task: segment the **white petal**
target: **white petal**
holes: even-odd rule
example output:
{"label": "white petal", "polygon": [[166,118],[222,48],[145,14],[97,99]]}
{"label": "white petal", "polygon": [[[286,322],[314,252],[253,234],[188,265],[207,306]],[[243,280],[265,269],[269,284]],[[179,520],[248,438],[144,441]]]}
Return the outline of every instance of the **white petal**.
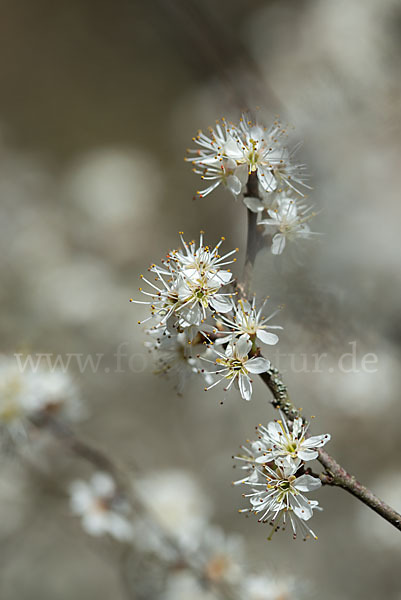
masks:
{"label": "white petal", "polygon": [[263,343],[271,345],[275,345],[279,340],[278,336],[275,334],[262,329],[258,329],[256,333],[258,339]]}
{"label": "white petal", "polygon": [[313,513],[313,510],[311,506],[307,500],[301,496],[297,496],[297,499],[300,505],[301,506],[298,506],[294,504],[293,507],[295,515],[299,518],[303,520],[308,520],[312,517]]}
{"label": "white petal", "polygon": [[209,299],[209,304],[212,308],[218,312],[222,313],[226,313],[232,310],[232,302],[230,298],[225,297],[221,295],[217,295]]}
{"label": "white petal", "polygon": [[203,315],[201,308],[197,302],[193,307],[189,305],[185,307],[179,311],[180,318],[182,321],[183,326],[194,325],[200,325]]}
{"label": "white petal", "polygon": [[262,212],[264,207],[262,202],[260,199],[252,197],[244,197],[243,201],[245,205],[250,211],[255,213],[260,212]]}
{"label": "white petal", "polygon": [[252,344],[247,334],[242,334],[238,340],[237,340],[235,348],[236,348],[236,353],[237,357],[241,359],[247,356],[252,346]]}
{"label": "white petal", "polygon": [[298,438],[299,433],[301,432],[303,424],[303,422],[302,418],[298,418],[294,420],[292,430],[294,437]]}
{"label": "white petal", "polygon": [[[213,277],[213,282],[211,283],[216,283],[218,287],[219,286],[228,284],[231,281],[232,277],[232,272],[228,271],[219,270]],[[210,283],[210,279],[208,279],[208,283]]]}
{"label": "white petal", "polygon": [[237,167],[237,165],[236,161],[230,158],[226,160],[224,165],[226,170],[230,171],[234,171]]}
{"label": "white petal", "polygon": [[248,401],[251,399],[252,393],[252,385],[250,379],[245,375],[241,373],[240,372],[239,379],[239,387],[240,393],[243,399]]}
{"label": "white petal", "polygon": [[242,189],[242,185],[240,180],[239,179],[239,178],[234,175],[227,176],[227,180],[226,184],[231,193],[232,193],[236,196],[240,194]]}
{"label": "white petal", "polygon": [[282,429],[279,423],[273,421],[269,423],[267,427],[269,436],[271,437],[273,441],[277,442],[281,442],[281,441],[283,437],[282,432],[283,434]]}
{"label": "white petal", "polygon": [[280,221],[279,215],[278,214],[277,209],[270,209],[267,211],[270,218],[271,219],[267,219],[266,222],[266,223],[275,224],[277,225]]}
{"label": "white petal", "polygon": [[259,125],[254,125],[250,128],[249,133],[249,137],[254,140],[258,141],[258,142],[263,139],[265,134],[263,128]]}
{"label": "white petal", "polygon": [[310,475],[303,475],[296,479],[293,485],[296,489],[303,492],[307,492],[315,490],[321,487],[322,483],[319,479]]}
{"label": "white petal", "polygon": [[[232,342],[234,334],[230,334],[232,333],[220,338],[217,338],[214,343],[214,345],[218,345],[217,346]],[[232,348],[230,351],[232,355]],[[231,344],[230,349],[232,345],[233,344]],[[227,356],[227,351],[226,354]]]}
{"label": "white petal", "polygon": [[252,483],[254,483],[258,481],[258,472],[255,468],[251,473],[249,477],[248,476],[248,481]]}
{"label": "white petal", "polygon": [[270,367],[270,363],[268,360],[261,357],[256,357],[258,358],[253,358],[246,362],[246,369],[250,372],[255,374],[259,374],[267,371]]}
{"label": "white petal", "polygon": [[331,435],[329,434],[322,434],[324,435],[315,436],[308,438],[305,443],[308,447],[320,447],[325,445],[331,439]]}
{"label": "white petal", "polygon": [[227,142],[224,146],[224,152],[229,159],[238,160],[236,159],[240,159],[243,157],[243,153],[234,139],[230,138],[229,138]]}
{"label": "white petal", "polygon": [[249,174],[248,165],[245,164],[240,166],[235,170],[235,175],[238,177],[241,182],[243,188],[245,186],[248,180]]}
{"label": "white petal", "polygon": [[[223,285],[223,281],[221,276],[219,272],[217,273],[208,273],[206,274],[207,280],[207,285],[209,289],[216,289],[216,291]],[[230,273],[231,276],[231,273],[227,270],[226,273]]]}
{"label": "white petal", "polygon": [[298,451],[298,455],[302,460],[307,461],[313,460],[317,458],[318,454],[318,452],[313,450],[307,449],[302,449]]}
{"label": "white petal", "polygon": [[297,457],[298,458],[294,458],[290,456],[286,456],[284,457],[279,457],[275,459],[275,461],[276,465],[280,466],[280,461],[285,460],[294,470],[294,472],[296,472],[301,464],[301,459]]}
{"label": "white petal", "polygon": [[257,173],[259,181],[265,191],[270,192],[274,191],[277,187],[277,182],[274,176],[269,168],[258,167]]}
{"label": "white petal", "polygon": [[297,470],[299,465],[299,461],[295,460],[295,461],[288,456],[285,456],[281,458],[276,460],[275,459],[276,464],[282,469],[284,474],[284,478],[288,478],[292,475],[294,475]]}
{"label": "white petal", "polygon": [[285,235],[277,233],[273,238],[272,242],[272,246],[271,250],[274,255],[278,255],[282,253],[285,247],[286,241]]}

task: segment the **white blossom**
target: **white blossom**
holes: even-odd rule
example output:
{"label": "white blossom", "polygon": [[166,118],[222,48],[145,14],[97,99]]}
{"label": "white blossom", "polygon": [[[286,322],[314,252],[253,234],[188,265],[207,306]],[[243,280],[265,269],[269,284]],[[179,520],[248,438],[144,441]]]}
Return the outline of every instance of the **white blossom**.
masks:
{"label": "white blossom", "polygon": [[214,347],[214,351],[217,355],[215,362],[218,366],[218,370],[210,371],[207,373],[218,375],[218,380],[204,390],[208,390],[223,381],[227,381],[228,385],[224,388],[227,392],[234,383],[244,400],[250,400],[252,395],[252,382],[250,374],[259,374],[267,371],[270,367],[270,361],[261,357],[249,357],[249,353],[252,347],[252,343],[247,334],[243,334],[238,339],[234,339],[228,343],[224,353],[219,351]]}
{"label": "white blossom", "polygon": [[211,164],[203,166],[200,165],[192,170],[197,174],[201,174],[201,180],[213,182],[206,188],[197,192],[197,193],[200,198],[204,198],[217,188],[221,184],[229,190],[236,198],[243,190],[248,178],[248,174],[246,170],[237,168],[237,163],[229,157],[228,159],[224,159],[216,165]]}
{"label": "white blossom", "polygon": [[[155,373],[170,376],[175,382],[175,387],[178,393],[182,394],[187,383],[194,375],[199,374],[202,370],[202,365],[200,361],[200,355],[206,356],[211,353],[209,348],[203,343],[204,337],[199,333],[195,334],[191,331],[185,330],[181,333],[176,330],[170,331],[162,327],[160,328],[148,330],[148,334],[154,339],[150,342],[144,343],[155,356],[156,366]],[[211,375],[204,373],[206,383],[210,384],[212,381]]]}
{"label": "white blossom", "polygon": [[252,493],[242,495],[250,500],[251,509],[243,509],[239,512],[252,512],[259,516],[259,522],[269,522],[273,527],[269,540],[280,527],[284,529],[289,520],[295,539],[298,526],[305,540],[310,536],[316,539],[318,538],[306,522],[313,516],[313,510],[318,509],[318,502],[314,500],[308,500],[303,493],[313,491],[321,487],[321,481],[317,478],[307,474],[296,477],[298,467],[291,461],[283,459],[274,471],[266,464],[260,474],[260,481],[243,483],[253,486]]}
{"label": "white blossom", "polygon": [[178,295],[178,287],[180,278],[169,263],[166,266],[160,267],[153,265],[147,270],[157,275],[154,279],[155,283],[160,282],[159,286],[148,279],[141,275],[141,279],[150,287],[151,291],[147,291],[140,287],[139,291],[151,299],[147,301],[143,301],[135,300],[131,298],[130,302],[138,304],[149,305],[150,309],[150,316],[142,321],[138,321],[138,325],[144,323],[155,317],[159,318],[158,326],[167,324],[171,316],[174,321],[174,313],[180,305],[180,301]]}
{"label": "white blossom", "polygon": [[259,474],[262,473],[260,465],[257,465],[256,461],[256,457],[260,455],[261,449],[259,440],[255,441],[248,441],[248,445],[242,445],[240,446],[242,453],[232,457],[244,464],[239,468],[246,473],[246,476],[232,482],[234,486],[244,483],[254,483],[260,480]]}
{"label": "white blossom", "polygon": [[178,289],[178,297],[181,305],[175,310],[179,317],[179,325],[182,327],[188,327],[192,325],[199,325],[206,320],[211,311],[224,313],[231,311],[231,304],[230,300],[232,293],[223,294],[219,292],[222,285],[220,273],[213,275],[204,275],[198,278],[197,274],[187,275],[180,283]]}
{"label": "white blossom", "polygon": [[[230,336],[246,334],[252,340],[256,339],[264,344],[275,345],[279,339],[277,335],[267,330],[272,329],[278,330],[283,328],[279,326],[266,325],[276,315],[278,311],[276,311],[267,317],[262,316],[263,310],[266,304],[267,300],[264,301],[259,309],[256,308],[256,298],[254,297],[251,303],[244,299],[239,299],[236,303],[232,302],[232,315],[220,315],[216,318],[221,322],[223,327],[226,326],[230,332]],[[220,344],[230,340],[230,338],[223,337],[218,340]]]}
{"label": "white blossom", "polygon": [[258,214],[258,225],[263,218],[263,213],[269,210],[273,210],[279,206],[281,202],[285,201],[292,195],[292,191],[287,188],[282,189],[280,188],[272,193],[267,193],[263,188],[259,187],[258,197],[245,196],[243,201],[246,207],[252,212]]}
{"label": "white blossom", "polygon": [[274,192],[284,185],[293,189],[302,195],[299,188],[306,187],[305,165],[294,163],[294,156],[299,146],[290,151],[283,144],[283,139],[286,135],[286,129],[277,121],[268,129],[250,120],[247,116],[243,115],[238,126],[228,122],[224,119],[217,123],[215,128],[209,128],[209,136],[200,131],[193,141],[199,146],[199,150],[189,150],[190,157],[186,159],[191,161],[194,166],[194,171],[201,175],[203,179],[212,180],[213,184],[197,194],[202,197],[210,193],[221,183],[227,186],[233,194],[237,195],[243,190],[246,176],[255,172],[261,188],[269,193]]}
{"label": "white blossom", "polygon": [[291,198],[281,198],[276,208],[267,210],[269,218],[259,221],[259,224],[266,226],[266,233],[272,234],[272,245],[271,250],[273,254],[278,255],[282,253],[286,245],[287,241],[294,241],[298,239],[308,239],[313,235],[307,222],[314,216],[314,213],[309,213],[311,209],[304,206],[298,206],[295,200]]}
{"label": "white blossom", "polygon": [[[260,424],[257,430],[259,435],[258,457],[257,455],[254,462],[263,464],[280,459],[285,457],[297,467],[301,461],[308,461],[316,459],[318,456],[317,448],[323,447],[331,438],[330,434],[324,434],[310,437],[306,437],[308,427],[304,426],[302,418],[295,419],[290,430],[286,420],[283,418],[280,420],[269,422],[266,428]],[[255,442],[256,447],[258,442]]]}
{"label": "white blossom", "polygon": [[148,301],[139,301],[131,299],[131,302],[150,305],[151,316],[142,323],[154,317],[159,317],[158,326],[177,327],[181,329],[201,325],[213,311],[228,312],[231,308],[230,293],[221,293],[220,288],[232,281],[232,273],[228,270],[220,268],[231,263],[236,259],[226,261],[237,249],[222,256],[218,252],[223,239],[212,249],[203,243],[203,233],[201,233],[199,246],[197,249],[194,241],[188,244],[182,239],[184,250],[174,250],[169,253],[162,267],[152,265],[148,270],[156,275],[155,281],[159,286],[143,276],[140,277],[150,286],[151,291],[145,291],[140,287],[141,292],[150,298]]}
{"label": "white blossom", "polygon": [[108,534],[121,541],[127,541],[131,539],[133,531],[131,523],[128,518],[129,512],[129,505],[118,494],[115,482],[108,473],[98,472],[94,474],[89,482],[78,480],[72,483],[70,487],[71,500],[70,498],[71,509],[73,513],[81,517],[83,529],[89,534],[97,537],[106,534]]}
{"label": "white blossom", "polygon": [[220,248],[225,239],[223,236],[214,248],[204,244],[204,231],[200,232],[199,246],[197,248],[194,240],[188,243],[183,239],[183,232],[180,232],[180,238],[182,243],[183,249],[174,250],[169,253],[168,257],[175,263],[177,270],[184,270],[189,277],[201,278],[205,276],[213,277],[217,275],[221,281],[221,286],[228,283],[233,279],[230,270],[223,270],[222,267],[234,263],[237,259],[226,260],[239,251],[237,248],[223,255],[220,255]]}

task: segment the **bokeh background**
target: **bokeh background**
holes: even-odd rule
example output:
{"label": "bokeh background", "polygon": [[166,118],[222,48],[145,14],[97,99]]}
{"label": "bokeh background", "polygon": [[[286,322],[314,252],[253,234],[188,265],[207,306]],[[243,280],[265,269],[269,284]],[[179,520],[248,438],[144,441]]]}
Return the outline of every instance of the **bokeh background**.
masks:
{"label": "bokeh background", "polygon": [[[319,213],[313,227],[324,234],[297,260],[290,256],[275,263],[267,249],[259,255],[254,278],[255,290],[271,296],[271,307],[286,305],[275,321],[284,326],[278,351],[311,357],[316,353],[328,353],[321,373],[283,361],[293,401],[315,417],[315,431],[333,433],[328,451],[376,492],[401,510],[400,368],[401,312],[400,240],[401,232],[400,106],[401,6],[397,0],[325,0],[269,1],[211,0],[97,1],[4,0],[0,2],[0,184],[1,352],[105,354],[99,370],[81,372],[73,361],[70,370],[91,412],[78,431],[126,465],[139,465],[143,471],[181,467],[194,475],[213,504],[215,522],[245,537],[250,564],[308,580],[319,598],[400,600],[401,536],[379,517],[341,490],[322,489],[318,497],[325,510],[313,519],[320,541],[306,544],[283,534],[268,544],[264,527],[236,512],[241,503],[239,490],[230,486],[233,477],[231,456],[252,433],[254,425],[273,416],[261,383],[248,405],[233,393],[220,405],[222,390],[205,393],[197,380],[180,398],[169,383],[155,376],[144,348],[144,329],[136,323],[145,313],[127,300],[137,294],[139,274],[177,244],[177,232],[182,229],[190,239],[204,229],[211,244],[225,234],[227,248],[245,246],[245,208],[222,189],[203,200],[192,200],[199,181],[182,159],[194,133],[222,116],[237,120],[242,109],[257,110],[258,119],[268,123],[277,115],[294,125],[293,140],[304,139],[301,156],[309,166],[314,189],[310,196]],[[28,469],[15,459],[1,460],[0,597],[8,600],[89,598],[124,599],[113,550],[86,537],[70,514],[63,484],[80,470],[55,443],[45,471]],[[356,341],[357,372],[345,373],[338,368],[338,359]],[[377,370],[369,374],[358,367],[366,352],[377,355]],[[114,356],[120,343],[132,361],[116,373]]]}

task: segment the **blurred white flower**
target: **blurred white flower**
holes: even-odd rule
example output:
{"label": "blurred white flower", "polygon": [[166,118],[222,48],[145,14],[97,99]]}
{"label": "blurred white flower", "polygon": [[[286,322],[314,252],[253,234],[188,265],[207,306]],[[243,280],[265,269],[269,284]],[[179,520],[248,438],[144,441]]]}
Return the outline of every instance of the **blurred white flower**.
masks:
{"label": "blurred white flower", "polygon": [[[145,477],[136,479],[134,483],[134,490],[148,511],[148,517],[141,521],[137,521],[135,525],[137,533],[135,538],[143,549],[153,550],[164,556],[170,556],[173,550],[165,543],[164,536],[171,537],[179,548],[186,550],[193,546],[208,520],[211,508],[208,499],[196,482],[191,476],[183,471],[175,470],[169,470],[149,474]],[[146,531],[146,535],[139,534]]]}
{"label": "blurred white flower", "polygon": [[303,587],[301,582],[297,579],[291,577],[279,578],[269,575],[264,574],[262,575],[253,575],[247,576],[243,584],[242,589],[243,597],[247,600],[296,600],[302,597]]}
{"label": "blurred white flower", "polygon": [[[204,338],[201,334],[193,335],[186,330],[180,333],[175,330],[171,332],[162,327],[161,328],[151,329],[147,332],[153,339],[153,341],[144,343],[154,354],[156,363],[156,368],[155,373],[169,376],[175,383],[175,389],[181,395],[187,383],[195,374],[199,374],[202,370],[202,365],[200,359],[200,355],[206,356],[211,353],[210,349],[203,343]],[[206,383],[211,383],[212,379],[207,373],[203,373]]]}
{"label": "blurred white flower", "polygon": [[162,595],[161,600],[217,600],[221,597],[203,584],[188,570],[183,571],[171,574],[167,581],[165,593]]}
{"label": "blurred white flower", "polygon": [[2,441],[12,441],[16,442],[26,440],[32,427],[32,421],[48,416],[53,416],[72,421],[79,420],[87,414],[81,403],[77,388],[68,373],[57,370],[49,370],[39,363],[34,366],[29,363],[30,356],[19,355],[21,365],[17,362],[16,357],[2,357],[0,361],[0,428],[8,439]]}
{"label": "blurred white flower", "polygon": [[289,520],[295,539],[298,526],[305,540],[311,536],[316,539],[318,538],[306,522],[313,516],[313,510],[318,508],[318,502],[314,500],[308,500],[302,493],[313,491],[321,487],[321,481],[317,478],[307,475],[296,476],[297,466],[287,460],[283,459],[275,471],[266,465],[260,475],[261,481],[244,481],[244,483],[253,486],[252,493],[242,495],[249,499],[252,507],[248,509],[241,509],[240,512],[252,512],[256,514],[262,513],[258,522],[270,522],[273,528],[269,538],[280,528],[284,529]]}
{"label": "blurred white flower", "polygon": [[126,501],[119,497],[115,482],[109,474],[97,471],[88,482],[78,480],[72,483],[70,487],[71,500],[70,500],[72,512],[81,517],[83,529],[89,534],[97,537],[106,534],[110,535],[120,541],[129,541],[132,537],[133,532],[132,525],[128,518],[130,507]]}
{"label": "blurred white flower", "polygon": [[238,585],[242,578],[245,552],[243,541],[239,535],[233,534],[226,534],[221,528],[213,526],[205,526],[198,537],[195,541],[196,545],[187,555],[188,561],[195,571],[201,573],[204,580],[210,584],[217,585],[225,584],[232,586]]}
{"label": "blurred white flower", "polygon": [[[252,348],[252,344],[247,334],[243,334],[238,339],[234,339],[228,343],[224,353],[220,352],[214,347],[213,349],[217,357],[215,361],[219,368],[213,371],[208,371],[209,374],[214,374],[219,376],[218,380],[204,390],[208,390],[217,385],[223,381],[229,381],[225,391],[229,390],[234,383],[244,400],[250,400],[252,395],[252,382],[250,374],[259,374],[267,371],[270,367],[270,361],[261,357],[249,357],[249,353]],[[204,358],[202,359],[212,363],[214,361]]]}
{"label": "blurred white flower", "polygon": [[273,236],[271,250],[273,254],[278,255],[282,253],[286,245],[286,241],[294,241],[298,239],[307,239],[314,233],[310,229],[307,223],[315,214],[309,212],[311,209],[304,206],[297,206],[296,200],[289,198],[281,199],[276,208],[267,211],[270,218],[262,220],[258,223],[267,227],[265,233],[269,233]]}

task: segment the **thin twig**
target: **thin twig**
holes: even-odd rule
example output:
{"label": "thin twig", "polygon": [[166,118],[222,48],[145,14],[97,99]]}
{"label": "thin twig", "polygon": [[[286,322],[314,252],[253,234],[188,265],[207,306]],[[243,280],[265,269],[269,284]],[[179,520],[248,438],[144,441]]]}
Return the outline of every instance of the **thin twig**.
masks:
{"label": "thin twig", "polygon": [[[347,491],[367,505],[395,527],[401,531],[401,515],[382,500],[376,496],[366,487],[356,480],[354,476],[349,474],[339,463],[324,450],[318,449],[319,454],[317,459],[326,470],[319,476],[323,484],[340,487]],[[294,406],[290,399],[286,385],[277,369],[272,367],[266,372],[259,375],[269,389],[273,397],[271,401],[274,408],[281,410],[290,421],[302,416],[299,409]],[[244,283],[238,286],[245,296],[249,294],[249,284],[252,275],[252,271],[258,248],[259,233],[256,226],[256,216],[252,217],[253,213],[248,210],[248,236],[244,274]],[[255,197],[259,197],[256,175],[252,173],[249,178],[246,195]],[[302,417],[305,423],[307,421]]]}
{"label": "thin twig", "polygon": [[401,530],[401,515],[386,503],[375,495],[373,492],[356,480],[354,476],[349,474],[341,465],[337,463],[335,459],[322,449],[318,449],[319,453],[318,460],[324,466],[326,470],[320,477],[323,482],[329,485],[341,487],[353,495],[381,516],[399,530]]}
{"label": "thin twig", "polygon": [[[350,493],[372,509],[399,530],[401,530],[401,515],[362,484],[352,475],[351,475],[332,457],[327,452],[322,449],[318,449],[319,455],[317,459],[326,470],[319,476],[322,482],[327,485],[340,487]],[[300,411],[294,407],[290,401],[285,387],[277,370],[273,368],[266,373],[262,373],[261,377],[268,387],[273,396],[272,405],[284,412],[291,421],[300,416]]]}

